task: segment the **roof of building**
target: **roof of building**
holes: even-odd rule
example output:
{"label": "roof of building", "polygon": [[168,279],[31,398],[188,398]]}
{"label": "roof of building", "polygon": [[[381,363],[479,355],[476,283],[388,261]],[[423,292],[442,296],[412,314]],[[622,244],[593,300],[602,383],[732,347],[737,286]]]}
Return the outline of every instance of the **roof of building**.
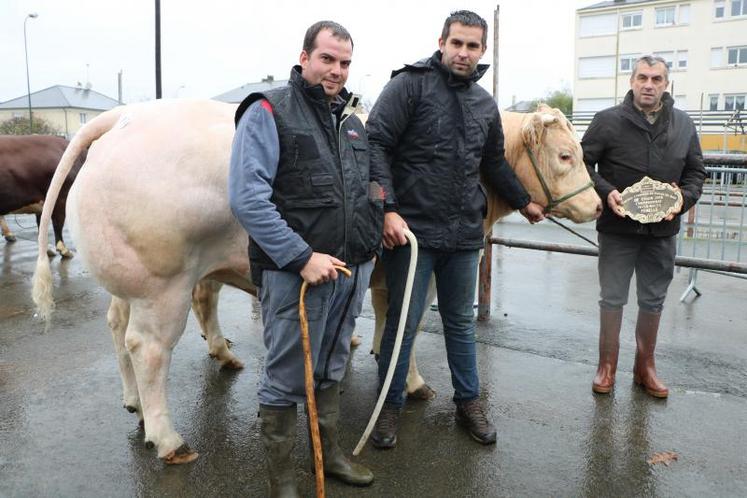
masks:
{"label": "roof of building", "polygon": [[585,7],[578,9],[579,12],[584,11],[600,9],[610,7],[622,7],[626,6],[652,2],[657,0],[611,0],[601,2]]}
{"label": "roof of building", "polygon": [[536,106],[537,102],[533,101],[522,100],[512,104],[511,106],[505,108],[504,111],[517,112],[532,112]]}
{"label": "roof of building", "polygon": [[213,97],[214,100],[230,103],[240,103],[250,94],[254,92],[260,92],[279,87],[283,87],[287,85],[289,80],[276,80],[271,76],[269,76],[260,82],[248,83],[239,87]]}
{"label": "roof of building", "polygon": [[[31,93],[31,108],[77,108],[97,110],[109,110],[121,104],[118,101],[93,90],[81,87],[73,87],[61,85],[57,85]],[[25,95],[0,103],[0,109],[19,109],[28,107],[28,95]]]}

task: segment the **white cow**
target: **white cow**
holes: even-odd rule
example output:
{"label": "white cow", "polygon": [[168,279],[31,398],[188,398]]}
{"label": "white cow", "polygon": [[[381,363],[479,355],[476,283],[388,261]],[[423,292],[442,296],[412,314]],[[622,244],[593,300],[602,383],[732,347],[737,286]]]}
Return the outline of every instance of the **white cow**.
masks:
{"label": "white cow", "polygon": [[[146,445],[156,445],[158,456],[168,463],[186,463],[197,457],[173,427],[167,404],[166,382],[172,350],[183,332],[191,303],[210,347],[210,353],[224,366],[240,369],[243,365],[228,348],[218,326],[216,308],[218,292],[222,282],[257,295],[249,277],[246,234],[234,218],[228,205],[227,180],[235,106],[213,101],[156,101],[116,108],[96,117],[79,131],[64,154],[53,179],[45,203],[39,237],[40,251],[33,283],[33,296],[42,317],[48,319],[54,307],[50,266],[45,252],[50,212],[62,184],[76,157],[90,145],[87,159],[69,193],[67,208],[69,225],[79,253],[95,278],[114,296],[107,316],[116,348],[123,385],[124,406],[137,414],[144,423]],[[589,180],[575,139],[542,148],[540,162],[555,197]],[[530,122],[510,136],[516,141],[521,133],[532,144],[544,144],[557,134],[570,136],[569,123],[549,110],[524,117]],[[587,190],[555,209],[554,214],[581,221],[593,218],[601,204],[593,190]],[[520,173],[520,177],[538,203],[544,199],[535,176]],[[510,210],[492,195],[489,210],[491,219]],[[556,186],[559,177],[570,187]]]}

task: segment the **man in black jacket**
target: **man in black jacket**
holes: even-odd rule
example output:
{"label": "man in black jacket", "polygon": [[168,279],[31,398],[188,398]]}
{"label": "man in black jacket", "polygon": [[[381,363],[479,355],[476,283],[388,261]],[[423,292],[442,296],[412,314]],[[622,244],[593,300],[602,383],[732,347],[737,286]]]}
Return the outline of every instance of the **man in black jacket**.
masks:
{"label": "man in black jacket", "polygon": [[[654,354],[661,311],[673,274],[677,235],[680,226],[679,215],[692,207],[701,195],[705,174],[700,146],[694,125],[686,113],[673,107],[673,99],[665,91],[668,85],[668,67],[661,57],[643,56],[636,61],[630,80],[631,88],[622,104],[597,113],[582,140],[584,159],[600,196],[607,203],[597,223],[599,244],[600,318],[599,365],[591,388],[597,393],[609,393],[614,386],[618,355],[623,306],[627,303],[630,280],[634,271],[636,276],[639,313],[635,332],[637,345],[633,380],[654,397],[667,398],[669,389],[656,376]],[[660,222],[643,224],[621,214],[622,201],[620,192],[645,177],[678,186],[683,196],[683,205],[679,213],[670,214]]]}
{"label": "man in black jacket", "polygon": [[518,209],[532,222],[543,220],[542,208],[532,201],[505,160],[501,122],[495,100],[477,83],[488,67],[477,63],[486,50],[487,25],[484,19],[469,10],[451,13],[445,22],[437,51],[429,58],[395,71],[371,112],[367,124],[371,149],[371,176],[385,189],[384,250],[383,258],[389,295],[389,308],[380,350],[379,375],[382,385],[391,359],[401,307],[410,252],[404,234],[405,229],[412,231],[418,239],[420,250],[404,337],[392,384],[372,438],[375,447],[390,448],[395,445],[399,414],[404,403],[404,391],[410,353],[417,325],[422,315],[431,274],[435,273],[440,313],[443,323],[448,362],[455,391],[456,419],[482,444],[495,443],[496,433],[480,401],[475,348],[473,304],[479,253],[484,237],[482,223],[487,207],[486,193],[480,182],[481,175],[513,208]]}

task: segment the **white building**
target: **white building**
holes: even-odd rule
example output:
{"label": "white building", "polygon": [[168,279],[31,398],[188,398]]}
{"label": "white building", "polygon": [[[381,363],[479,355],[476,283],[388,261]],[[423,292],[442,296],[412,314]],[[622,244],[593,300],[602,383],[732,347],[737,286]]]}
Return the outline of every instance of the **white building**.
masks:
{"label": "white building", "polygon": [[628,91],[632,62],[641,55],[650,54],[662,56],[670,66],[670,90],[679,108],[694,111],[702,109],[706,111],[732,111],[745,108],[747,93],[747,0],[698,0],[682,1],[660,0],[615,0],[602,2],[577,10],[576,24],[574,95],[574,111],[598,111],[620,101]]}

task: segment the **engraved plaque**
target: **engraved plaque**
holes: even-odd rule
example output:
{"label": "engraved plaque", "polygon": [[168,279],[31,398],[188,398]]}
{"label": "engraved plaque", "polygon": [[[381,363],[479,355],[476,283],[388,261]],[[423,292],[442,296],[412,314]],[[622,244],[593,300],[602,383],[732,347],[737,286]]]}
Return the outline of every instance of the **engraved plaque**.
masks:
{"label": "engraved plaque", "polygon": [[654,180],[646,176],[641,180],[625,189],[621,194],[623,203],[622,214],[642,223],[654,223],[660,221],[670,214],[679,212],[683,202],[681,192],[672,185]]}

